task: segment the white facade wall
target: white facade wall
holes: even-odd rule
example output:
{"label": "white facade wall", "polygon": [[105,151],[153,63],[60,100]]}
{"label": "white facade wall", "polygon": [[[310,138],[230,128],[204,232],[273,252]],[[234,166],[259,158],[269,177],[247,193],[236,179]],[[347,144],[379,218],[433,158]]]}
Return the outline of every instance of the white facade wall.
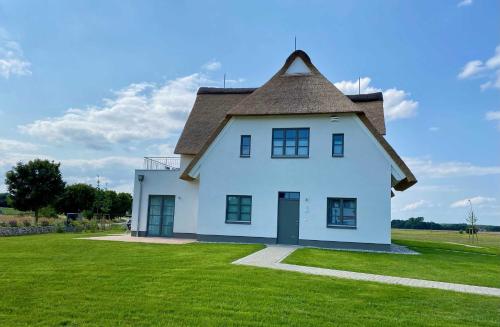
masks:
{"label": "white facade wall", "polygon": [[[164,170],[136,170],[134,180],[134,189],[132,215],[132,231],[138,231],[145,232],[147,229],[148,201],[150,195],[175,195],[174,229],[174,233],[197,233],[198,188],[198,181],[187,182],[178,178],[192,158],[191,156],[181,156],[181,170],[174,171]],[[144,175],[144,179],[142,183],[142,195],[140,198],[140,183],[138,180],[138,175]],[[140,226],[138,226],[139,208],[140,201]]]}
{"label": "white facade wall", "polygon": [[[279,191],[300,192],[300,222],[299,239],[310,240],[390,244],[391,196],[391,162],[380,146],[356,115],[345,114],[336,122],[331,122],[329,116],[303,116],[243,117],[232,118],[195,167],[193,173],[199,176],[198,216],[197,233],[207,235],[247,236],[277,238],[277,207]],[[297,128],[310,127],[310,139],[309,158],[271,159],[272,128]],[[327,228],[327,197],[357,198],[357,229]],[[225,224],[226,195],[252,195],[252,221],[250,225]],[[336,158],[331,156],[332,133],[345,133],[344,157]],[[241,159],[239,155],[241,135],[251,135],[251,157]],[[176,219],[180,216],[176,205]]]}

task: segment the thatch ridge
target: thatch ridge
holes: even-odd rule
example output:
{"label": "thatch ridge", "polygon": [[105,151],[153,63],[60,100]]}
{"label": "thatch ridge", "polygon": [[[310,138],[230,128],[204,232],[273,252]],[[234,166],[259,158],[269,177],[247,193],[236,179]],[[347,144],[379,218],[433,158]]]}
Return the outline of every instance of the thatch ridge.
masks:
{"label": "thatch ridge", "polygon": [[[361,109],[322,75],[312,63],[308,55],[301,50],[297,50],[290,55],[281,69],[267,82],[262,87],[258,88],[229,111],[228,114],[233,115],[256,115],[297,114],[306,113],[310,114],[323,113],[360,112]],[[290,75],[284,74],[296,58],[301,58],[310,70],[311,74],[295,75]]]}

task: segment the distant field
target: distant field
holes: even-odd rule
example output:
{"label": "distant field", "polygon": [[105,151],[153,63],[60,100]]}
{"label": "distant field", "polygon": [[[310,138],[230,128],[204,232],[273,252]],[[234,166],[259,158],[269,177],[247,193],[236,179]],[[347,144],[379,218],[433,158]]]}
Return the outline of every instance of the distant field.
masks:
{"label": "distant field", "polygon": [[[449,246],[456,249],[457,245],[461,249],[465,248],[470,251],[479,252],[500,254],[500,232],[480,232],[478,235],[478,240],[471,241],[466,233],[461,234],[457,231],[427,230],[416,230],[392,229],[392,239],[396,242],[400,240],[403,241],[417,241],[436,242],[441,243],[442,246]],[[463,244],[461,246],[457,244]]]}
{"label": "distant field", "polygon": [[16,215],[27,214],[27,215],[30,213],[25,213],[21,211],[17,210],[13,208],[4,207],[0,207],[0,214],[5,215]]}
{"label": "distant field", "polygon": [[393,229],[393,242],[404,245],[420,253],[420,255],[409,255],[353,252],[305,248],[295,251],[292,255],[285,259],[286,263],[352,271],[431,280],[494,287],[500,287],[500,233],[494,232],[482,233],[478,235],[480,241],[470,242],[467,234],[460,234],[456,231],[403,230]]}
{"label": "distant field", "polygon": [[14,220],[18,222],[18,224],[22,224],[24,220],[27,220],[33,223],[34,221],[34,217],[32,216],[30,212],[24,212],[16,210],[16,209],[4,207],[0,207],[0,222],[8,223],[10,221]]}
{"label": "distant field", "polygon": [[[21,226],[24,221],[28,221],[32,224],[34,224],[35,220],[33,212],[25,212],[21,211],[11,208],[4,207],[0,207],[0,222],[4,223],[8,223],[13,220],[17,221],[18,225]],[[65,220],[63,216],[59,216],[59,218],[51,218],[39,216],[39,221],[48,220],[51,224],[57,221],[63,222]]]}

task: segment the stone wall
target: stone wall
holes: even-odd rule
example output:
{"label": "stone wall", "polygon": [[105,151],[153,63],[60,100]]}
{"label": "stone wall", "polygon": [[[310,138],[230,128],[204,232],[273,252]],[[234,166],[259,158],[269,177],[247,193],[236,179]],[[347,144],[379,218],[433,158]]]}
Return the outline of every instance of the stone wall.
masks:
{"label": "stone wall", "polygon": [[[37,234],[52,233],[57,231],[57,226],[31,226],[27,227],[0,227],[0,237],[7,236],[17,236],[24,235]],[[70,232],[75,229],[69,226],[64,228],[66,232]]]}

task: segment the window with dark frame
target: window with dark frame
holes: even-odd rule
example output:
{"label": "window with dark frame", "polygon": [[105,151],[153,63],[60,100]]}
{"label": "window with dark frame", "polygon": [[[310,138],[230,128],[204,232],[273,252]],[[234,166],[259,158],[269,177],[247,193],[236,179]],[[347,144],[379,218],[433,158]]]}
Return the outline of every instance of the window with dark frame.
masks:
{"label": "window with dark frame", "polygon": [[327,198],[327,227],[350,227],[355,228],[357,223],[356,213],[357,207],[357,200],[354,198]]}
{"label": "window with dark frame", "polygon": [[250,157],[251,149],[251,136],[249,135],[241,135],[240,150],[240,157]]}
{"label": "window with dark frame", "polygon": [[245,195],[226,195],[226,223],[238,223],[251,224],[251,215],[252,197]]}
{"label": "window with dark frame", "polygon": [[344,134],[332,134],[332,156],[335,157],[343,157],[344,155]]}
{"label": "window with dark frame", "polygon": [[274,128],[272,132],[272,157],[275,158],[304,157],[309,157],[309,128]]}

